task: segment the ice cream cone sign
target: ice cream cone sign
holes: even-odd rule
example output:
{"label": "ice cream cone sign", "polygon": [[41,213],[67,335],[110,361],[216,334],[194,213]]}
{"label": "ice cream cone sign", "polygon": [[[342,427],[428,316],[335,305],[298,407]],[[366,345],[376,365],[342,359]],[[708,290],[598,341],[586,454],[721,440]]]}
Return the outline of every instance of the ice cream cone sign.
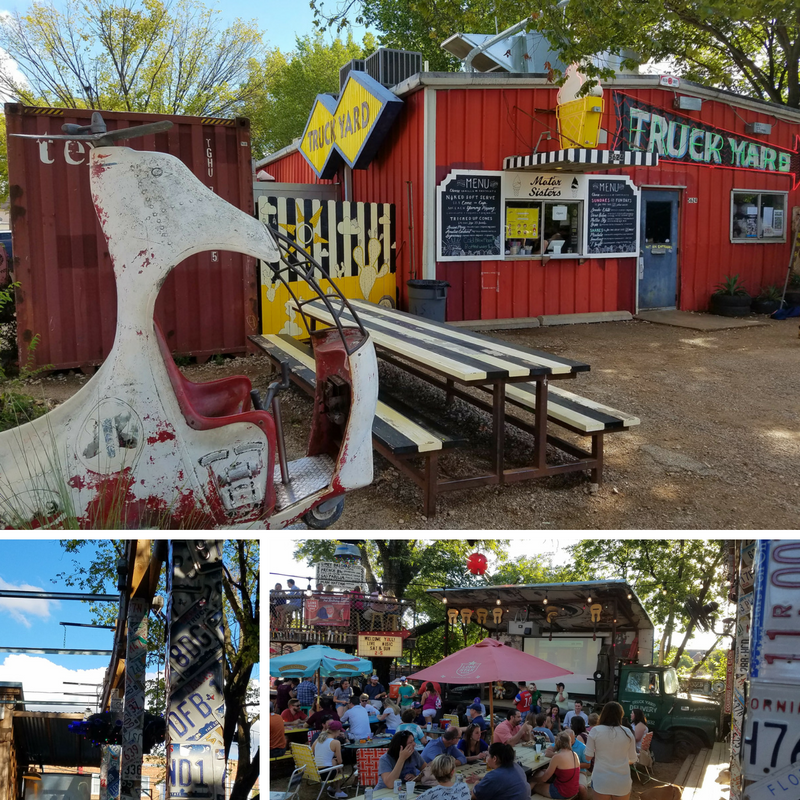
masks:
{"label": "ice cream cone sign", "polygon": [[579,93],[587,78],[579,71],[578,65],[573,63],[565,70],[565,80],[557,95],[557,115],[561,148],[593,148],[597,146],[600,123],[604,107],[603,90],[599,84],[595,84],[584,96]]}

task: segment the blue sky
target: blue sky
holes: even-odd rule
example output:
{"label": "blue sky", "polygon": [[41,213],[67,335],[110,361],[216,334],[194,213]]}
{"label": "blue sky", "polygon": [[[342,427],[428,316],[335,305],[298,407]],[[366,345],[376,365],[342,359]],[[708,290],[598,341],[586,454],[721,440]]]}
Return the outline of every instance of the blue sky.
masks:
{"label": "blue sky", "polygon": [[[64,681],[97,684],[101,683],[109,660],[108,656],[0,654],[0,682],[22,682],[28,710],[38,709],[33,700],[72,700],[81,704],[67,707],[40,706],[40,710],[63,711],[82,711],[92,700],[88,697],[64,696],[61,692],[94,692],[93,687],[64,685]],[[60,622],[92,623],[88,604],[76,601],[58,601],[0,598],[0,646],[64,648],[65,631]],[[69,587],[56,577],[58,573],[71,571],[74,558],[87,565],[90,561],[89,555],[65,554],[57,540],[16,540],[2,538],[0,542],[0,589],[20,589],[65,592],[78,592],[77,587]],[[66,632],[66,648],[112,650],[114,632],[110,630],[67,627]],[[114,586],[106,586],[107,594],[117,593]],[[252,676],[258,679],[258,666]]]}

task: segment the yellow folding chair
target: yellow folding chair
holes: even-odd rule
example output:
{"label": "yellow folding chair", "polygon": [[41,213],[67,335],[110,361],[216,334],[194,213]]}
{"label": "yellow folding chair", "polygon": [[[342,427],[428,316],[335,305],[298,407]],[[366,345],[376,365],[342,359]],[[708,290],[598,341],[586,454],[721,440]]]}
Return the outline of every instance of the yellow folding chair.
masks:
{"label": "yellow folding chair", "polygon": [[343,765],[337,765],[327,768],[321,768],[316,764],[312,750],[309,745],[299,744],[291,742],[291,751],[297,768],[305,767],[305,777],[310,781],[308,783],[319,782],[321,785],[317,800],[321,797],[323,792],[331,781],[339,777],[339,773],[343,770]]}

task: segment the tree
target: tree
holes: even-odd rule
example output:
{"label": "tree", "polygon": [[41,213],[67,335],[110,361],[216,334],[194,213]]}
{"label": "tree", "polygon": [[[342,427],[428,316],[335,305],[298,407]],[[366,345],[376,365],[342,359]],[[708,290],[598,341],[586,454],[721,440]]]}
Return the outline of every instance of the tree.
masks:
{"label": "tree", "polygon": [[[0,92],[27,104],[141,112],[219,116],[231,114],[260,90],[260,67],[265,51],[262,34],[253,24],[238,20],[223,29],[218,22],[218,11],[206,7],[198,0],[66,0],[62,10],[49,2],[34,0],[26,14],[5,14],[0,22],[0,45],[10,57],[0,62]],[[15,77],[14,62],[26,80]]]}
{"label": "tree", "polygon": [[[571,0],[560,8],[557,0],[540,1],[530,27],[543,33],[563,63],[578,62],[589,77],[612,77],[612,71],[591,61],[597,53],[627,54],[626,66],[669,60],[673,71],[682,77],[794,107],[800,107],[800,8],[795,0],[744,0],[736,5],[720,0],[617,0],[602,5],[595,0]],[[494,33],[522,20],[531,13],[531,6],[523,0],[481,0],[466,4],[458,0],[348,0],[337,5],[331,14],[321,2],[314,10],[321,25],[339,25],[369,19],[407,47],[419,40],[412,35],[403,36],[400,23],[391,23],[392,18],[419,18],[419,25],[427,25],[436,45],[455,32]]]}
{"label": "tree", "polygon": [[244,107],[252,122],[254,153],[269,154],[289,144],[302,134],[317,95],[328,92],[339,94],[339,69],[353,59],[366,58],[375,48],[375,39],[368,33],[361,44],[356,43],[350,34],[345,41],[337,38],[328,45],[321,34],[296,38],[296,49],[287,55],[276,50],[269,53],[262,65],[264,94]]}
{"label": "tree", "polygon": [[[689,540],[593,540],[587,539],[569,548],[576,573],[588,579],[620,578],[632,584],[657,625],[665,626],[660,649],[659,663],[668,663],[667,655],[672,654],[670,665],[677,665],[696,626],[683,609],[689,596],[695,597],[701,606],[712,601],[724,602],[726,577],[721,570],[726,550],[726,543],[722,540],[693,539]],[[672,644],[673,634],[684,632],[683,638],[673,653]]]}
{"label": "tree", "polygon": [[[259,750],[251,751],[251,732],[253,724],[258,720],[258,694],[251,680],[254,665],[259,662],[259,542],[255,540],[225,540],[223,554],[223,607],[226,617],[224,645],[224,693],[226,706],[223,733],[226,758],[234,741],[238,744],[238,760],[236,780],[231,793],[231,800],[246,800],[259,775]],[[89,553],[91,559],[87,566],[84,559],[74,559],[71,570],[57,575],[59,581],[89,593],[104,593],[116,591],[116,565],[126,546],[125,540],[96,540],[74,539],[60,541],[63,548],[68,554]],[[164,621],[157,614],[149,616],[148,664],[161,672],[164,664]],[[149,710],[154,713],[163,712],[165,705],[164,677],[147,680],[146,695]],[[111,603],[89,604],[96,624],[113,624],[119,608]],[[157,593],[164,595],[166,585],[165,570],[163,566]]]}

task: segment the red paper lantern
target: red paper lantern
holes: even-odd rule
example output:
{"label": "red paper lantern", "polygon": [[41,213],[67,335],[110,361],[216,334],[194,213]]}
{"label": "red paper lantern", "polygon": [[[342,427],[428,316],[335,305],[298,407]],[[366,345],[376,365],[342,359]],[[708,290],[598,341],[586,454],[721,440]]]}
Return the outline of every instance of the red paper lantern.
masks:
{"label": "red paper lantern", "polygon": [[477,552],[470,555],[467,560],[467,568],[470,573],[476,575],[482,575],[486,573],[488,566],[488,562],[486,556]]}

